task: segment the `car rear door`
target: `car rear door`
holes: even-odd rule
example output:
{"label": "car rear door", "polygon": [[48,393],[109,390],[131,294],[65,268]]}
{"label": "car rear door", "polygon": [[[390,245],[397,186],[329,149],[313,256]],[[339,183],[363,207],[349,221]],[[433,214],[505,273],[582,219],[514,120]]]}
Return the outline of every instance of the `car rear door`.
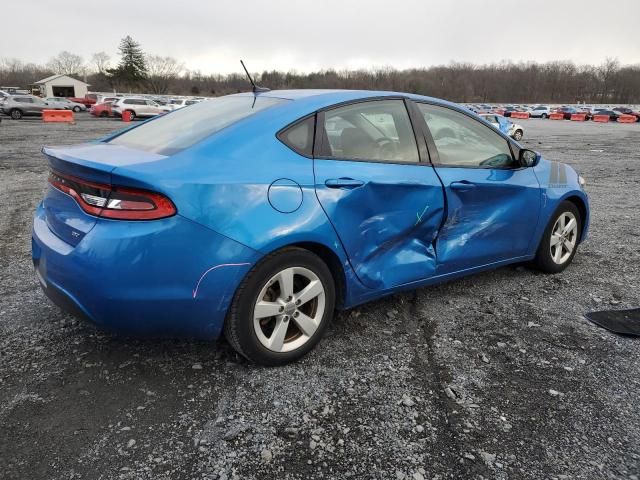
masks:
{"label": "car rear door", "polygon": [[35,106],[33,98],[24,96],[26,97],[16,97],[14,101],[19,102],[19,103],[23,110],[25,114],[30,114],[37,113],[38,111]]}
{"label": "car rear door", "polygon": [[317,197],[336,231],[359,279],[370,288],[385,289],[430,277],[436,272],[434,242],[444,214],[444,197],[441,183],[430,165],[423,135],[416,136],[413,125],[417,117],[417,112],[410,114],[403,98],[385,98],[358,102],[327,109],[318,113],[314,149],[315,186]]}
{"label": "car rear door", "polygon": [[509,141],[504,137],[470,115],[446,106],[418,102],[417,106],[427,126],[427,142],[435,169],[445,188],[447,205],[446,220],[437,238],[436,249],[438,256],[437,274],[445,274],[524,257],[530,252],[532,238],[537,226],[541,202],[541,193],[538,181],[532,168],[524,168],[516,161]]}

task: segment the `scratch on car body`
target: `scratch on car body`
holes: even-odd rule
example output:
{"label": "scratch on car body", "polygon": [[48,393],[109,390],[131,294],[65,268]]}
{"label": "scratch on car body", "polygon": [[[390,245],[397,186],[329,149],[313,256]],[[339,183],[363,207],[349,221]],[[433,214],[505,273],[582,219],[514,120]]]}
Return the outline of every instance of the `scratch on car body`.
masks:
{"label": "scratch on car body", "polygon": [[214,266],[208,269],[203,273],[198,281],[194,290],[193,291],[193,298],[195,299],[197,295],[198,289],[202,281],[206,275],[212,271],[223,267],[238,266],[244,266],[249,265],[251,264],[246,262],[244,263],[236,263],[222,264]]}

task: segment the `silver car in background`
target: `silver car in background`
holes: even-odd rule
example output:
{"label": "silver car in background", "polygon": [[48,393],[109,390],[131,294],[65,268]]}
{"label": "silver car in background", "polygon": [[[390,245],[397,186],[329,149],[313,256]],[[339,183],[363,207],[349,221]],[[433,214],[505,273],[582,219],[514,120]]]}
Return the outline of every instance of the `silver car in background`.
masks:
{"label": "silver car in background", "polygon": [[45,102],[53,109],[64,109],[71,110],[75,112],[86,111],[87,107],[83,104],[78,103],[62,97],[50,97],[45,99]]}
{"label": "silver car in background", "polygon": [[548,106],[543,106],[541,105],[528,109],[531,118],[541,118],[545,119],[548,118],[551,112],[551,108]]}
{"label": "silver car in background", "polygon": [[23,116],[36,115],[42,115],[42,110],[49,109],[62,109],[62,107],[58,107],[52,106],[40,98],[29,95],[11,95],[11,96],[0,98],[0,110],[5,114],[11,116],[12,119],[17,120],[21,119]]}

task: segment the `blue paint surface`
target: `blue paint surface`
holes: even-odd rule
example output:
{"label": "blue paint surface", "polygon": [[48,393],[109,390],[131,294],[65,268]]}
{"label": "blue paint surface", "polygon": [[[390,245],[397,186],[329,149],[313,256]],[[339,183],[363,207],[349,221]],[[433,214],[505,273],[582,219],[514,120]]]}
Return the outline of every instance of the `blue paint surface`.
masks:
{"label": "blue paint surface", "polygon": [[[434,167],[426,157],[418,164],[316,159],[301,156],[277,139],[277,132],[298,119],[336,103],[367,98],[392,96],[434,103],[465,111],[452,103],[420,96],[383,92],[309,90],[260,93],[291,100],[256,113],[169,157],[109,144],[109,139],[71,147],[50,147],[43,150],[52,168],[96,182],[154,190],[169,197],[178,209],[175,216],[159,220],[134,222],[101,219],[85,214],[72,198],[50,187],[34,216],[33,258],[43,289],[67,308],[74,309],[101,326],[128,333],[185,335],[208,338],[218,337],[234,293],[249,270],[266,255],[285,246],[301,244],[331,252],[340,267],[345,289],[341,305],[346,308],[389,294],[532,258],[547,224],[560,202],[568,197],[583,204],[586,212],[582,239],[587,238],[589,201],[572,169],[543,159],[535,167],[511,169]],[[356,188],[331,188],[326,181],[349,177],[363,182]],[[474,182],[473,190],[450,189],[451,182]],[[521,148],[503,133],[514,149]]]}

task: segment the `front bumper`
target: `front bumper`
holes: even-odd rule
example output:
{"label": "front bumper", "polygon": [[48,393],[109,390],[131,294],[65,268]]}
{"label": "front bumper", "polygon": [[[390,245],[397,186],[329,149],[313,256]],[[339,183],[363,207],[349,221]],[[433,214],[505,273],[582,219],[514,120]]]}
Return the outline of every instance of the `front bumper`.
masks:
{"label": "front bumper", "polygon": [[258,253],[228,238],[178,215],[160,220],[145,222],[130,222],[99,219],[96,224],[75,247],[58,238],[48,227],[43,207],[40,203],[34,218],[32,241],[32,256],[37,276],[44,291],[55,303],[71,313],[89,320],[101,327],[124,334],[151,336],[181,336],[212,339],[219,337],[228,307],[239,283],[259,257]]}

